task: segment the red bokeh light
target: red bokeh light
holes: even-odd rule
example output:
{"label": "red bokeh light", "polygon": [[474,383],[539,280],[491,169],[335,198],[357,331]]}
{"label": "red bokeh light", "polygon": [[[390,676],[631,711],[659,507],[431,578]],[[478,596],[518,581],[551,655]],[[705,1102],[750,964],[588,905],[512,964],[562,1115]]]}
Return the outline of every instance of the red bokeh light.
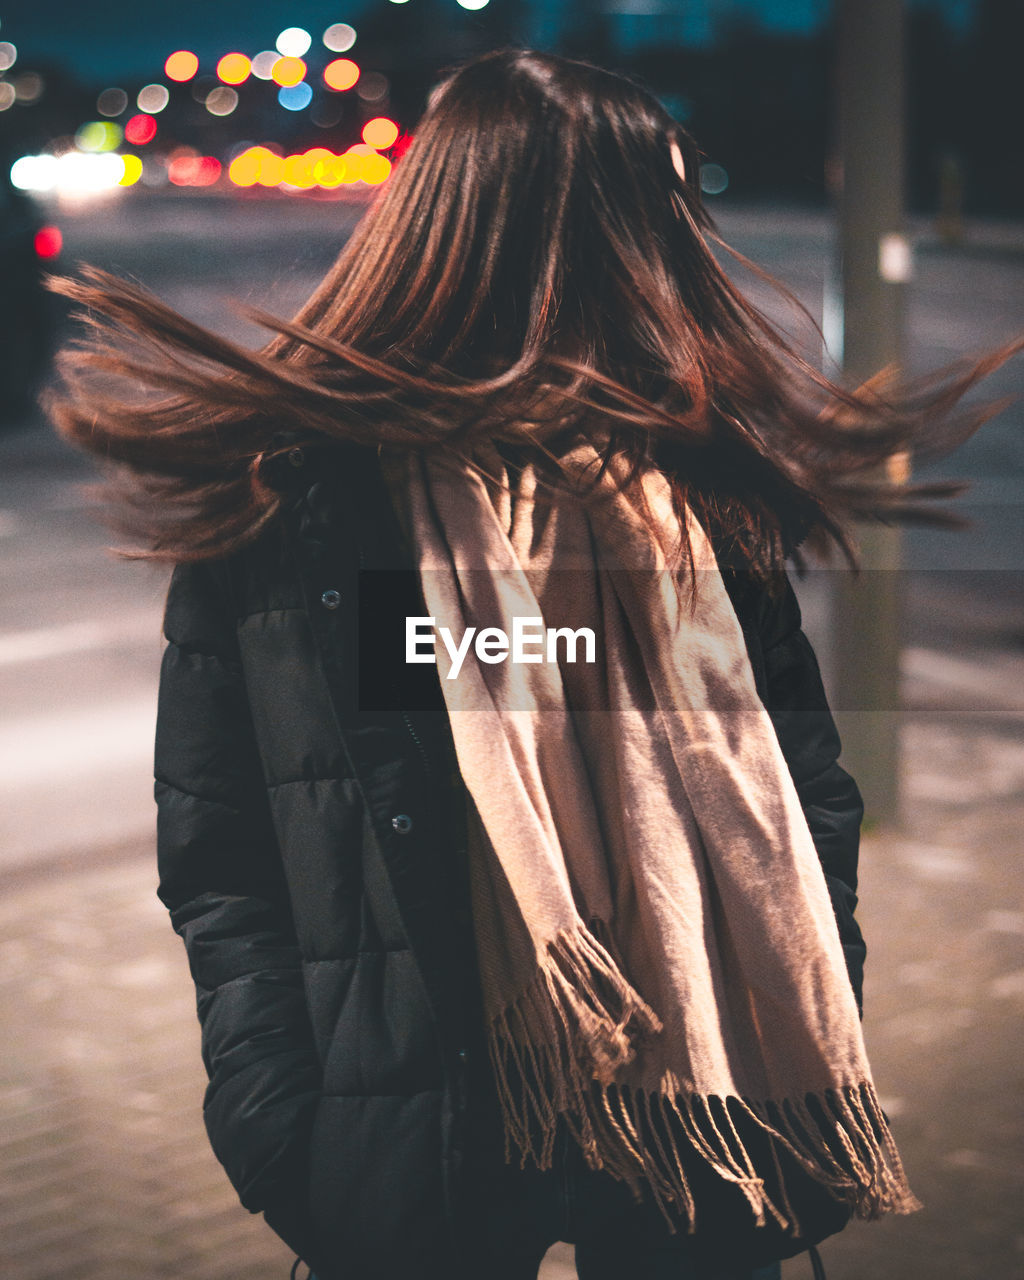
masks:
{"label": "red bokeh light", "polygon": [[216,182],[221,174],[221,164],[215,157],[206,156],[180,155],[172,159],[168,167],[168,178],[172,184],[180,186],[208,186]]}
{"label": "red bokeh light", "polygon": [[60,229],[54,226],[44,226],[37,231],[34,238],[34,248],[37,255],[40,259],[54,259],[62,252],[63,238]]}
{"label": "red bokeh light", "polygon": [[130,145],[141,146],[147,144],[155,137],[157,130],[157,125],[154,117],[141,113],[130,118],[124,126],[124,138]]}
{"label": "red bokeh light", "polygon": [[402,157],[412,143],[414,137],[409,133],[400,135],[391,149],[393,160],[396,161]]}

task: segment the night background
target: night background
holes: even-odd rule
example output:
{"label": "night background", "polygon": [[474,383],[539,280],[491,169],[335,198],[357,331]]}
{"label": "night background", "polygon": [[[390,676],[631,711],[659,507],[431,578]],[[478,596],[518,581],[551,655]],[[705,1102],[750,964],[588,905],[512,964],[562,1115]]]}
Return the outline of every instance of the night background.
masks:
{"label": "night background", "polygon": [[[102,89],[121,88],[131,103],[147,83],[167,83],[172,91],[155,138],[136,153],[159,158],[178,145],[190,146],[226,164],[237,144],[252,138],[303,150],[316,146],[341,151],[359,140],[360,125],[384,106],[405,130],[413,127],[429,86],[446,64],[506,41],[592,59],[640,77],[694,133],[709,159],[726,171],[731,199],[783,198],[812,205],[826,200],[826,159],[833,113],[830,89],[834,58],[834,18],[827,0],[611,0],[599,5],[589,0],[494,0],[471,12],[452,0],[409,0],[405,3],[202,3],[198,0],[141,9],[127,2],[35,4],[17,0],[0,9],[0,38],[16,46],[17,60],[4,77],[17,94],[0,116],[0,146],[7,154],[50,148],[98,116],[122,125],[136,112],[128,108],[112,117],[99,114],[95,103]],[[1024,6],[1009,0],[920,0],[907,10],[908,198],[912,210],[936,209],[944,175],[961,187],[966,211],[1010,215],[1024,209],[1024,167],[1020,162],[1020,122],[1024,117],[1018,63],[1024,39]],[[213,116],[200,97],[216,87],[215,69],[222,54],[270,51],[280,30],[299,24],[311,33],[307,81],[313,93],[308,105],[292,112],[279,106],[275,84],[251,75],[237,87],[238,105],[226,116]],[[359,33],[349,55],[365,73],[388,78],[388,93],[370,100],[325,87],[321,71],[336,56],[321,42],[321,32],[343,19]],[[198,78],[178,85],[163,76],[166,56],[181,48],[199,55]]]}
{"label": "night background", "polygon": [[[793,291],[813,325],[754,274],[720,257],[751,301],[788,332],[810,361],[854,385],[891,362],[915,376],[994,349],[1024,333],[1023,4],[1015,0],[745,0],[296,0],[0,2],[0,1024],[0,1275],[5,1280],[286,1280],[293,1257],[260,1219],[245,1212],[206,1142],[196,999],[182,947],[156,894],[153,734],[167,571],[116,558],[87,487],[93,467],[56,437],[39,400],[54,384],[53,351],[79,332],[42,280],[92,263],[137,281],[189,318],[250,346],[267,341],[238,303],[293,316],[316,287],[413,136],[430,87],[450,64],[508,42],[583,57],[639,78],[694,135],[703,152],[702,189],[721,236]],[[849,1228],[821,1247],[829,1280],[1024,1280],[1024,1076],[1020,1052],[1024,983],[1024,364],[1018,356],[970,393],[975,401],[1005,398],[1004,410],[946,460],[910,460],[912,478],[967,481],[967,492],[947,504],[967,528],[861,528],[867,574],[859,596],[836,566],[815,565],[795,586],[843,740],[843,761],[867,796],[857,913],[868,944],[864,1030],[876,1084],[923,1212]],[[903,42],[869,28],[855,57],[841,15],[903,12]],[[551,1249],[540,1280],[575,1277],[571,1246]],[[783,1280],[812,1280],[806,1256],[784,1263]],[[859,117],[858,142],[836,142],[844,112]]]}

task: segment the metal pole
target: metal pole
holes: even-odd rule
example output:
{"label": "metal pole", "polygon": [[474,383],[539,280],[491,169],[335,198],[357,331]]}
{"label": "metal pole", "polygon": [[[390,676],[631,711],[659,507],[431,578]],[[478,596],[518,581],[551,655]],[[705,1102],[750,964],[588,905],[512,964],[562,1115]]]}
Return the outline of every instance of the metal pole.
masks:
{"label": "metal pole", "polygon": [[[901,362],[905,283],[910,274],[910,251],[904,232],[904,111],[903,94],[904,16],[902,0],[838,0],[838,282],[841,293],[841,362],[847,385],[860,384],[886,365]],[[836,677],[835,713],[843,744],[843,762],[861,786],[868,824],[896,820],[899,813],[900,654],[902,541],[899,529],[870,523],[858,530],[864,571],[858,582],[848,572],[839,576],[833,601],[834,660]],[[895,459],[889,469],[893,479],[905,477],[906,459]]]}

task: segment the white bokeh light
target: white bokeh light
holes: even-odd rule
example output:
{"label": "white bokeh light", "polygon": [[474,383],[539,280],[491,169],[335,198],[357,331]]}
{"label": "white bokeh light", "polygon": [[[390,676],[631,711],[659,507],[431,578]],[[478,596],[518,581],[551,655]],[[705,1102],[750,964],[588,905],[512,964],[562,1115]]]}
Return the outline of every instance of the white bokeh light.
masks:
{"label": "white bokeh light", "polygon": [[251,63],[251,74],[261,80],[272,80],[273,67],[280,56],[276,50],[266,50],[256,54]]}
{"label": "white bokeh light", "polygon": [[353,47],[357,37],[356,30],[350,25],[346,23],[335,23],[326,29],[322,36],[324,46],[333,52],[341,53],[346,52]]}
{"label": "white bokeh light", "polygon": [[158,84],[149,84],[140,90],[136,99],[139,110],[150,114],[159,113],[165,109],[169,101],[169,93],[166,86]]}
{"label": "white bokeh light", "polygon": [[296,27],[291,27],[282,31],[276,39],[276,48],[282,56],[301,58],[308,52],[312,42],[312,38],[309,32],[302,28]]}

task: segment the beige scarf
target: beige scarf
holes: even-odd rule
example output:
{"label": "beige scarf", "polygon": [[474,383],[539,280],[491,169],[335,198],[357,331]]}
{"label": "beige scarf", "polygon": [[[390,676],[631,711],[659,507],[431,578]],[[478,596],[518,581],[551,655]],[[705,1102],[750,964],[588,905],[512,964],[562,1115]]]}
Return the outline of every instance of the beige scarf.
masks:
{"label": "beige scarf", "polygon": [[[822,868],[776,734],[757,693],[742,634],[705,531],[688,512],[698,589],[695,613],[648,525],[606,476],[609,499],[587,509],[576,500],[536,501],[533,466],[509,469],[493,445],[474,457],[513,490],[504,493],[452,458],[417,453],[384,455],[385,474],[416,555],[427,613],[458,642],[468,627],[497,627],[512,637],[515,616],[595,633],[597,661],[566,661],[567,645],[556,640],[556,661],[482,661],[470,647],[456,679],[447,647],[438,638],[435,653],[469,806],[471,892],[490,1053],[505,1123],[506,1149],[550,1168],[557,1115],[562,1115],[591,1166],[650,1189],[658,1206],[682,1212],[693,1230],[696,1204],[679,1148],[688,1142],[720,1176],[741,1189],[761,1226],[767,1213],[786,1231],[801,1232],[781,1178],[768,1184],[736,1129],[736,1109],[754,1120],[779,1174],[778,1147],[864,1219],[918,1209],[876,1096]],[[665,476],[651,469],[643,479],[646,500],[668,536],[680,537]],[[565,460],[580,477],[597,472],[594,445],[580,443]],[[523,650],[546,657],[543,643]],[[502,647],[491,632],[491,657]]]}

